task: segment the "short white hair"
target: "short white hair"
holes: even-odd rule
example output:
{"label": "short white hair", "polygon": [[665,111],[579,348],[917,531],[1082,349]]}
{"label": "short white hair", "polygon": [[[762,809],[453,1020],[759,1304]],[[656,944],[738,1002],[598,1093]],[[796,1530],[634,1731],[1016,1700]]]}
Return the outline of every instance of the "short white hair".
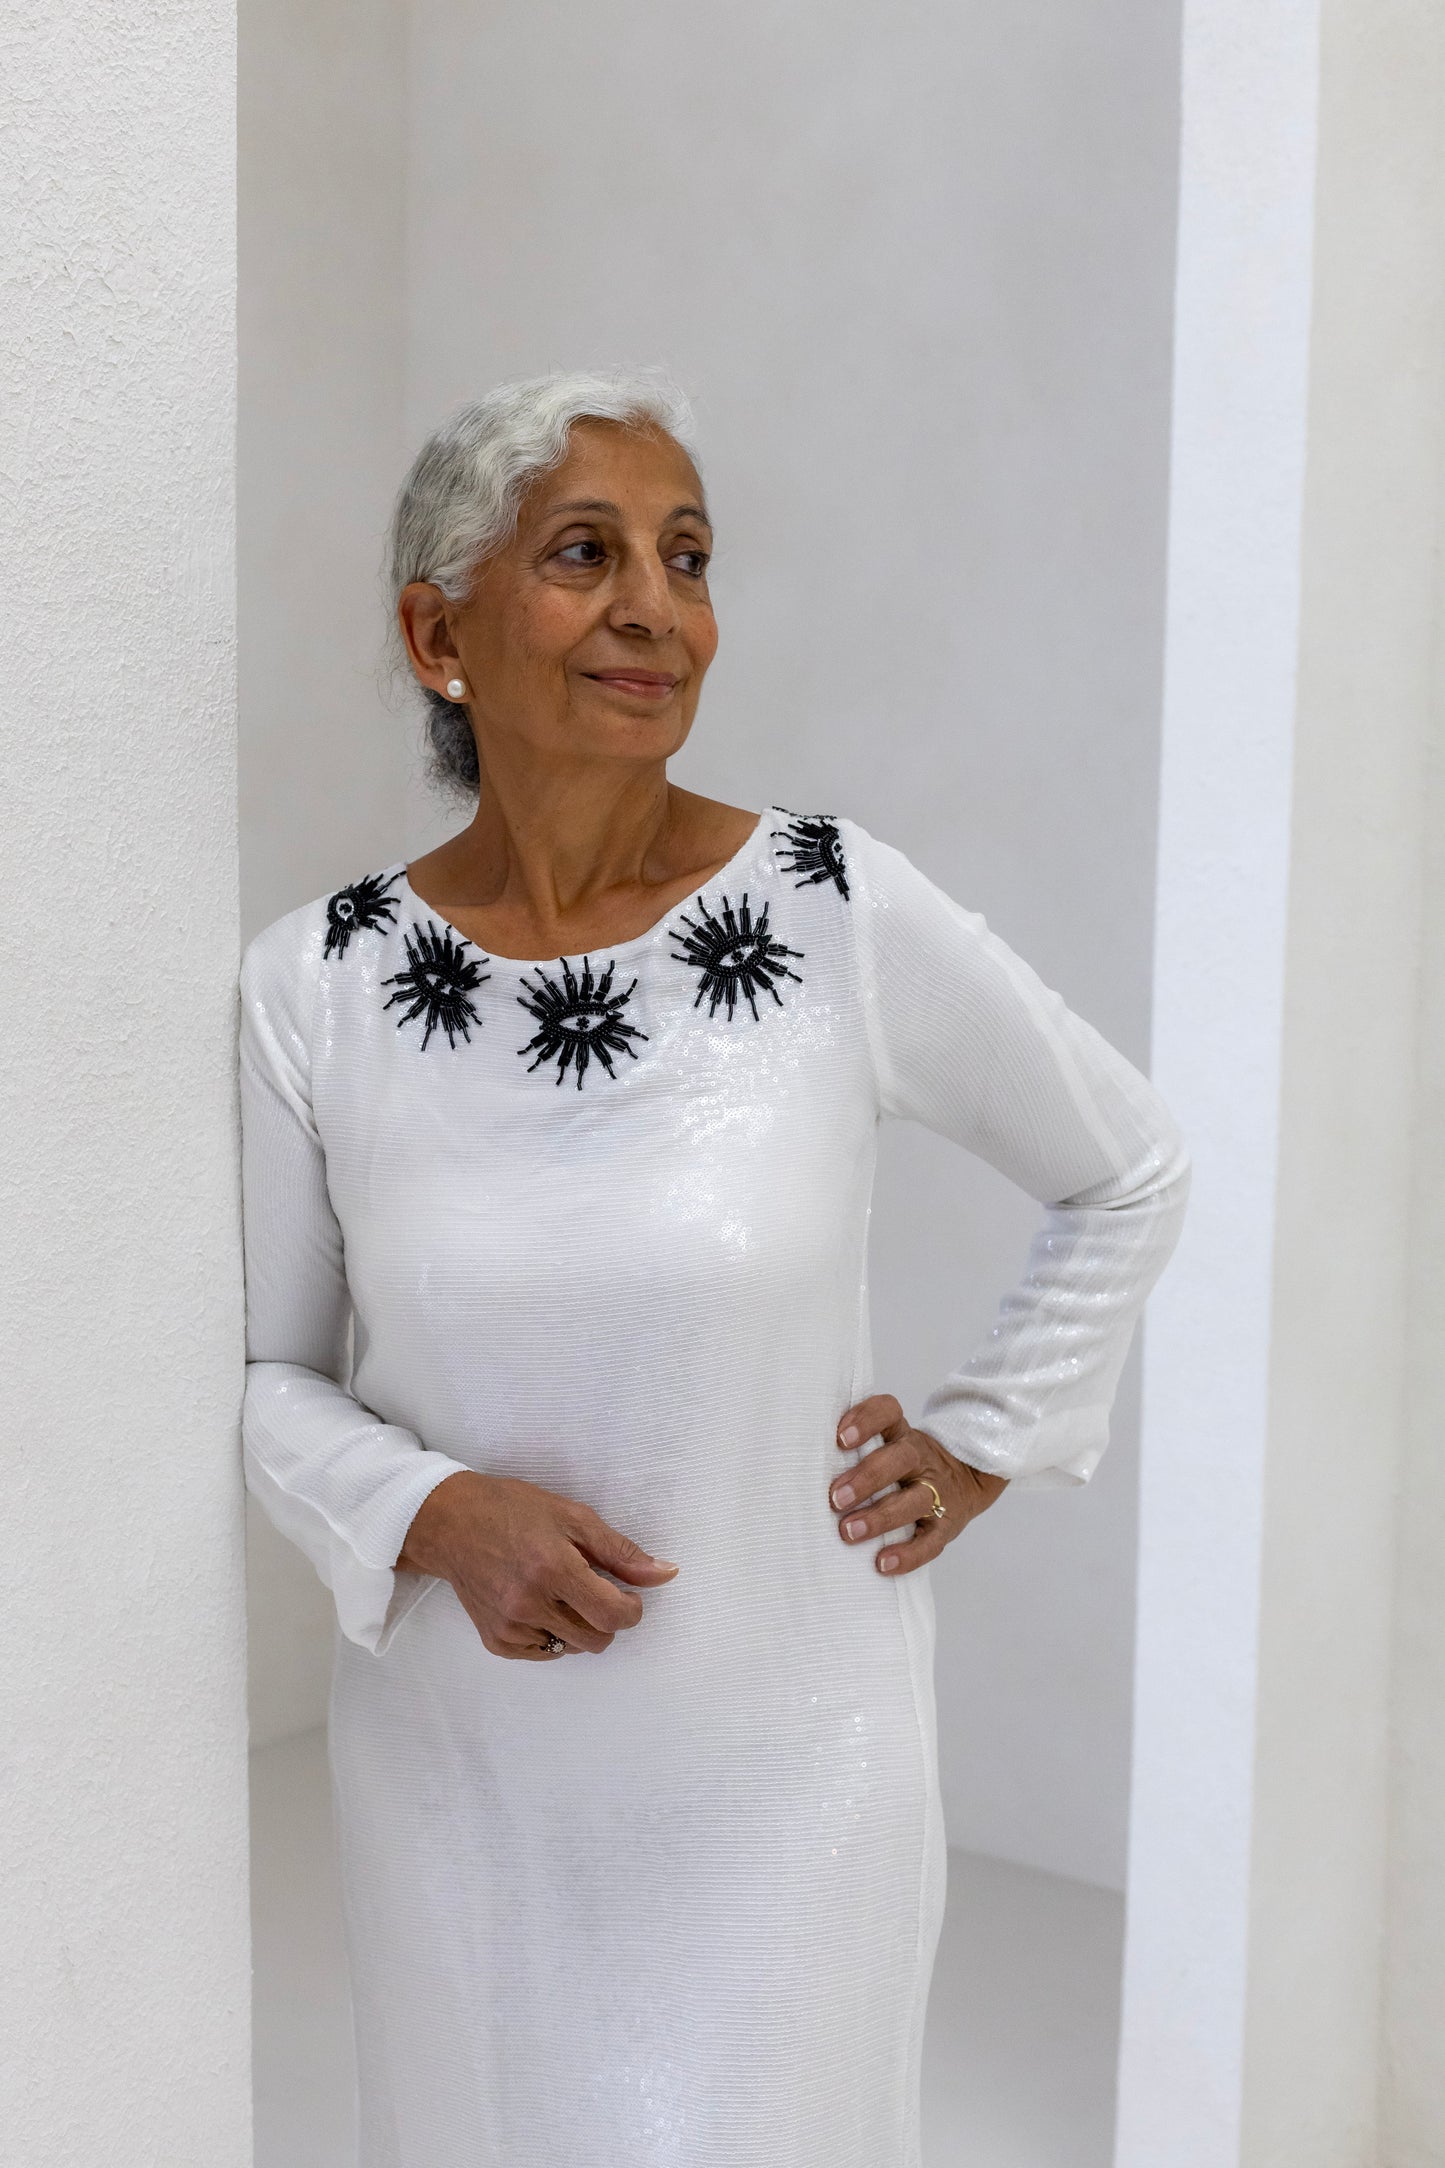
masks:
{"label": "short white hair", "polygon": [[[434,583],[451,602],[464,601],[479,565],[512,537],[524,492],[536,477],[560,465],[567,454],[572,426],[584,418],[654,426],[673,438],[698,465],[693,411],[687,395],[662,366],[582,372],[559,372],[507,382],[457,409],[426,438],[398,491],[389,530],[387,575],[392,611],[389,647],[394,668],[411,673],[396,614],[397,599],[408,583]],[[477,753],[465,707],[428,688],[419,688],[425,701],[431,772],[439,784],[458,793],[474,794],[480,781]]]}

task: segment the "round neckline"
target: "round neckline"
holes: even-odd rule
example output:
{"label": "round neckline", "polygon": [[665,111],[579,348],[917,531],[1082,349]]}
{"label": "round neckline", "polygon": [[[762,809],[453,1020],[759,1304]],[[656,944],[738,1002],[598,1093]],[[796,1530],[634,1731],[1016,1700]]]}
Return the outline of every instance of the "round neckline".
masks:
{"label": "round neckline", "polygon": [[411,883],[407,863],[403,860],[397,869],[401,885],[414,911],[446,929],[488,961],[512,965],[525,969],[581,957],[623,958],[648,946],[677,914],[697,904],[705,894],[726,879],[734,878],[748,863],[782,808],[771,804],[763,808],[753,829],[734,853],[706,881],[673,904],[643,932],[624,941],[567,955],[553,954],[530,958],[515,957],[483,947],[419,895]]}

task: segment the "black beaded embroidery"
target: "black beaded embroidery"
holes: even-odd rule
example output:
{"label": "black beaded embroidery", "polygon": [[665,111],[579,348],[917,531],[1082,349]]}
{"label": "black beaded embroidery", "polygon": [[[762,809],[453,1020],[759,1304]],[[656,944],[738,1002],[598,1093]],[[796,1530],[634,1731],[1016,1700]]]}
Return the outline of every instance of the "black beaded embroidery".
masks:
{"label": "black beaded embroidery", "polygon": [[537,1050],[529,1071],[554,1058],[558,1061],[556,1083],[560,1086],[571,1064],[579,1090],[593,1056],[610,1076],[615,1076],[612,1055],[624,1052],[636,1059],[636,1050],[629,1041],[648,1038],[639,1028],[623,1020],[621,1012],[638,983],[636,978],[622,991],[613,993],[614,961],[595,980],[589,958],[584,957],[580,982],[567,960],[561,958],[562,983],[537,970],[538,986],[523,978],[527,993],[518,995],[519,1002],[539,1021],[541,1028],[518,1053],[523,1056]]}
{"label": "black beaded embroidery", "polygon": [[791,848],[778,854],[798,876],[794,886],[799,887],[831,880],[845,899],[850,897],[840,832],[836,821],[827,815],[806,816],[791,813],[785,808],[779,808],[788,814],[789,828],[772,832],[774,837],[782,837]]}
{"label": "black beaded embroidery", "polygon": [[404,1004],[397,1028],[424,1014],[427,1022],[421,1046],[424,1050],[435,1030],[441,1027],[453,1047],[458,1031],[469,1044],[470,1024],[481,1022],[471,996],[489,975],[480,968],[486,957],[469,958],[450,928],[441,931],[428,919],[426,932],[419,929],[405,936],[407,968],[381,981],[397,988],[384,1005]]}
{"label": "black beaded embroidery", "polygon": [[384,880],[376,873],[332,894],[327,903],[328,928],[323,956],[344,955],[352,935],[357,931],[385,928],[395,921],[396,900],[385,893],[400,876],[395,872]]}
{"label": "black beaded embroidery", "polygon": [[777,941],[769,933],[769,907],[765,902],[755,921],[745,893],[736,912],[726,897],[722,897],[720,916],[699,905],[700,922],[681,915],[688,934],[672,933],[681,946],[675,954],[699,971],[700,981],[694,1008],[708,995],[710,1017],[724,1004],[731,1020],[740,995],[747,1001],[755,1021],[758,1017],[756,994],[765,990],[782,1007],[775,980],[787,977],[801,984],[801,978],[780,959],[791,956],[801,961],[802,953]]}

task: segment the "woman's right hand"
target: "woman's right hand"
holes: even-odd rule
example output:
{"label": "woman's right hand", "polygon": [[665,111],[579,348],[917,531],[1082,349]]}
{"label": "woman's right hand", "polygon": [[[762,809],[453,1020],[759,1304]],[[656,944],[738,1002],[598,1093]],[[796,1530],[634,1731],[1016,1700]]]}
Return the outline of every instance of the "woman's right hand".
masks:
{"label": "woman's right hand", "polygon": [[551,1660],[544,1636],[555,1633],[572,1651],[602,1652],[618,1630],[638,1624],[644,1612],[640,1596],[616,1586],[595,1568],[645,1588],[664,1584],[680,1569],[651,1556],[586,1505],[519,1479],[461,1470],[442,1480],[424,1501],[409,1529],[396,1566],[449,1581],[491,1653],[508,1658]]}

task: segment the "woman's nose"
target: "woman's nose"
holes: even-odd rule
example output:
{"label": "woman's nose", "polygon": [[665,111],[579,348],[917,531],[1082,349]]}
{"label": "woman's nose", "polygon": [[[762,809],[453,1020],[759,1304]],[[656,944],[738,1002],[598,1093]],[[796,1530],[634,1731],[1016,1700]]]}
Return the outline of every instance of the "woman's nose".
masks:
{"label": "woman's nose", "polygon": [[634,563],[624,568],[614,605],[613,620],[620,628],[645,631],[656,638],[674,630],[677,620],[674,602],[665,568],[660,564]]}

